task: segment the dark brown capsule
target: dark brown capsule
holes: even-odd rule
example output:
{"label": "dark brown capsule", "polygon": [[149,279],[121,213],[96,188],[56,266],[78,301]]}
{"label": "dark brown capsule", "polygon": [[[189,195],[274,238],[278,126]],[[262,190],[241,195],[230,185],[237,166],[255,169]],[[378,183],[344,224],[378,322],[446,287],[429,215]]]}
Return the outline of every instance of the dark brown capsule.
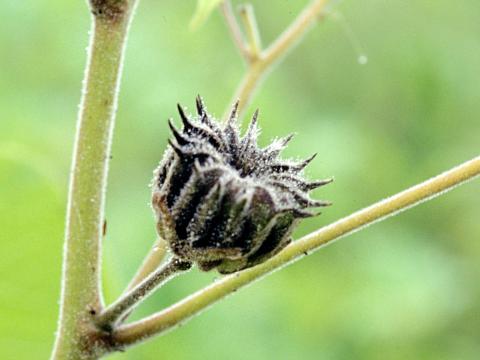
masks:
{"label": "dark brown capsule", "polygon": [[300,219],[315,215],[308,208],[330,205],[329,202],[312,200],[307,193],[317,187],[327,184],[332,180],[308,182],[302,176],[303,169],[314,157],[300,162],[283,161],[277,158],[292,136],[277,140],[265,148],[260,148],[256,141],[259,132],[256,123],[258,111],[254,116],[244,136],[240,135],[237,123],[238,102],[233,107],[232,114],[223,127],[208,114],[202,100],[199,96],[196,102],[197,116],[189,117],[179,104],[178,108],[183,125],[182,131],[178,130],[169,122],[173,137],[161,163],[154,173],[152,204],[156,215],[158,232],[168,243],[173,253],[180,258],[196,263],[202,270],[216,269],[223,274],[235,272],[259,264],[277,253],[291,241],[290,234]]}

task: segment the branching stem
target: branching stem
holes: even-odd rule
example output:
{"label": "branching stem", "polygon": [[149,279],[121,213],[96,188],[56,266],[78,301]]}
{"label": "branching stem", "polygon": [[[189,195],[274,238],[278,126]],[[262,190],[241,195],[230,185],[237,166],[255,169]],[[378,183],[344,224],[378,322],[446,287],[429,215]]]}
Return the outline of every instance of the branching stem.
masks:
{"label": "branching stem", "polygon": [[125,293],[129,291],[137,285],[156,269],[158,268],[161,263],[164,259],[167,253],[167,243],[163,239],[159,237],[152,248],[143,261],[140,267],[135,275],[125,290]]}
{"label": "branching stem", "polygon": [[179,273],[190,269],[191,263],[172,257],[167,263],[151,273],[142,281],[99,314],[96,320],[96,323],[99,328],[103,330],[110,331],[114,328],[114,326],[125,314],[138,305],[162,285]]}
{"label": "branching stem", "polygon": [[114,341],[122,346],[128,346],[160,334],[177,326],[238,289],[257,280],[267,274],[279,269],[313,251],[344,236],[351,234],[376,222],[380,221],[441,194],[480,175],[480,156],[479,156],[433,178],[379,202],[318,230],[292,243],[278,254],[264,263],[249,269],[227,276],[168,308],[142,320],[118,328],[113,335]]}
{"label": "branching stem", "polygon": [[250,56],[249,51],[246,45],[244,37],[235,16],[230,0],[226,0],[220,5],[220,9],[225,19],[227,27],[230,31],[233,41],[238,49],[241,55],[248,63],[250,60]]}
{"label": "branching stem", "polygon": [[[172,329],[238,289],[298,259],[309,252],[443,193],[480,175],[480,157],[475,158],[429,180],[379,202],[318,230],[289,245],[281,252],[264,263],[224,278],[164,310],[142,320],[124,325],[119,325],[132,309],[168,279],[190,267],[190,263],[174,258],[161,267],[165,245],[149,254],[125,292],[117,301],[105,309],[100,289],[101,245],[108,166],[124,50],[129,26],[137,0],[89,0],[93,24],[76,136],[70,181],[64,254],[64,262],[59,325],[52,360],[92,360],[116,349],[127,347]],[[248,65],[248,69],[234,97],[241,100],[239,112],[247,107],[254,92],[266,75],[299,40],[323,13],[327,0],[313,0],[287,29],[266,49],[262,51],[260,37],[252,8],[246,7],[241,14],[246,30],[246,41],[231,8],[230,2],[226,0],[221,7],[235,42]]]}
{"label": "branching stem", "polygon": [[257,22],[255,16],[253,6],[250,4],[244,4],[239,10],[241,20],[243,21],[244,27],[246,31],[249,54],[250,58],[249,57],[250,62],[254,62],[258,60],[261,55],[262,48],[260,35]]}
{"label": "branching stem", "polygon": [[[265,77],[273,68],[294,46],[303,36],[316,20],[320,19],[328,0],[313,0],[300,14],[284,32],[265,50],[261,49],[260,37],[257,27],[252,8],[244,7],[241,13],[243,19],[246,26],[248,45],[246,48],[242,37],[238,35],[239,29],[235,19],[227,0],[221,10],[224,15],[233,35],[234,41],[241,53],[247,60],[248,66],[245,74],[230,103],[240,100],[239,109],[240,116],[249,104],[256,89]],[[225,120],[228,117],[229,109],[228,108],[224,116]]]}
{"label": "branching stem", "polygon": [[[127,293],[137,285],[142,282],[145,278],[158,268],[164,259],[167,254],[168,250],[168,246],[166,242],[159,236],[154,245],[150,251],[146,256],[141,265],[132,279],[124,291],[123,296]],[[130,311],[128,311],[119,319],[119,323],[124,322],[130,316]]]}

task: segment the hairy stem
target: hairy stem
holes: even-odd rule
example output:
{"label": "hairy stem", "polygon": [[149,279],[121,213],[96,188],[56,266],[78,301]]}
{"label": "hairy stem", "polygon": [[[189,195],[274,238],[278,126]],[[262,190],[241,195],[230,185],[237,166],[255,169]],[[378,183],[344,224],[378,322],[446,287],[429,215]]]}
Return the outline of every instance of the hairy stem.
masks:
{"label": "hairy stem", "polygon": [[344,236],[351,234],[374,223],[385,219],[400,212],[437,196],[480,175],[480,157],[476,157],[440,175],[379,202],[318,230],[292,243],[278,254],[264,263],[249,269],[230,275],[164,310],[147,318],[121,327],[113,334],[114,342],[123,346],[128,346],[160,334],[177,326],[238,289],[300,258],[308,253]]}
{"label": "hairy stem", "polygon": [[192,264],[174,257],[170,259],[170,261],[150,274],[142,281],[99,314],[96,320],[96,323],[98,327],[106,331],[111,331],[116,323],[128,312],[144,300],[163,284],[168,280],[183,271],[189,270]]}
{"label": "hairy stem", "polygon": [[167,253],[167,243],[163,239],[159,237],[152,248],[143,261],[141,265],[134,276],[131,281],[126,288],[125,293],[131,290],[143,280],[156,269],[159,268],[158,267],[164,259]]}
{"label": "hairy stem", "polygon": [[[168,246],[165,240],[159,237],[158,238],[154,245],[148,254],[147,254],[138,270],[124,291],[123,294],[127,293],[140,283],[149,275],[156,269],[157,269],[165,258],[167,254],[168,250]],[[127,320],[131,312],[130,310],[123,315],[119,321],[121,323]]]}
{"label": "hairy stem", "polygon": [[100,288],[101,243],[104,214],[105,195],[112,134],[117,102],[119,84],[124,51],[128,29],[136,0],[92,0],[89,7],[93,14],[92,28],[86,69],[77,127],[70,180],[65,239],[62,287],[59,324],[52,359],[96,359],[95,350],[85,344],[84,335],[91,324],[92,314],[99,312],[103,303]]}
{"label": "hairy stem", "polygon": [[[266,49],[254,56],[248,51],[250,61],[246,72],[232,99],[231,104],[240,99],[239,110],[240,116],[249,104],[256,89],[265,77],[273,68],[294,46],[303,36],[312,25],[319,19],[325,7],[327,0],[314,0],[309,4],[282,34]],[[251,9],[249,13],[245,12],[244,17],[249,25],[247,28],[251,44],[249,50],[260,50],[260,39],[256,25],[253,16],[253,12]],[[231,23],[231,14],[228,18],[229,13],[224,11],[227,21],[227,23]],[[224,118],[228,118],[229,108],[225,113]],[[240,49],[241,54],[245,52],[241,47]]]}

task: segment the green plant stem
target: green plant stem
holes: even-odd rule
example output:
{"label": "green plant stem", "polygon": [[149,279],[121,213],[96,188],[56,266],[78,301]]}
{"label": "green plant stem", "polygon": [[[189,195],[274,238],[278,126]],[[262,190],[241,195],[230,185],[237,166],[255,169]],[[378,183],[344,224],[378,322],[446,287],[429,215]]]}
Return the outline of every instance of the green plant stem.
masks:
{"label": "green plant stem", "polygon": [[64,252],[64,259],[59,324],[52,359],[97,359],[96,346],[90,346],[85,335],[92,324],[92,315],[101,311],[103,302],[100,289],[101,251],[102,230],[104,221],[105,194],[111,143],[124,50],[130,21],[136,1],[132,0],[91,0],[91,11],[97,14],[93,18],[87,64],[78,120],[70,180]]}
{"label": "green plant stem", "polygon": [[249,269],[227,276],[222,279],[164,310],[144,319],[118,328],[113,335],[114,342],[123,347],[131,345],[160,334],[177,326],[216,302],[242,287],[297,260],[308,253],[344,236],[351,234],[374,223],[382,220],[437,196],[480,175],[480,157],[476,157],[442,174],[361,210],[316,231],[292,243],[277,255],[264,263]]}
{"label": "green plant stem", "polygon": [[241,56],[245,59],[247,63],[250,62],[250,54],[245,42],[244,37],[237,21],[234,14],[230,0],[225,0],[220,4],[220,9],[225,19],[227,26],[230,31],[233,41],[239,51]]}
{"label": "green plant stem", "polygon": [[164,259],[167,253],[167,243],[163,239],[159,237],[152,248],[143,261],[141,265],[134,276],[131,281],[128,285],[124,292],[125,293],[129,291],[137,285],[143,280],[159,266]]}
{"label": "green plant stem", "polygon": [[99,328],[107,331],[111,331],[119,320],[128,312],[138,305],[162,285],[179,273],[190,269],[191,263],[172,257],[167,263],[149,274],[146,278],[138,284],[99,314],[96,320],[96,323]]}
{"label": "green plant stem", "polygon": [[[145,258],[132,279],[124,291],[122,295],[126,294],[141,282],[155,270],[158,268],[164,259],[168,251],[168,246],[166,242],[162,238],[158,237],[158,238],[154,245]],[[131,312],[132,311],[127,311],[121,318],[118,323],[121,323],[127,320]]]}
{"label": "green plant stem", "polygon": [[[249,51],[248,59],[249,61],[247,70],[243,78],[232,99],[231,104],[240,99],[239,110],[239,117],[249,104],[256,89],[265,77],[273,68],[294,46],[303,36],[312,25],[319,19],[324,9],[327,2],[326,0],[314,0],[306,7],[285,31],[266,49],[262,51],[255,57]],[[259,37],[255,22],[247,21],[254,27],[247,30],[250,35],[250,43],[248,49],[258,49],[260,45]],[[231,23],[233,20],[230,15],[227,19],[227,23]],[[224,118],[228,118],[229,108],[225,113]],[[240,53],[245,54],[245,50],[240,47]],[[250,19],[252,19],[253,11],[250,15]],[[224,15],[229,13],[224,11]],[[235,28],[235,26],[230,26],[230,28]],[[234,42],[238,44],[238,40]]]}
{"label": "green plant stem", "polygon": [[251,4],[244,4],[239,8],[240,17],[244,24],[246,30],[249,47],[249,53],[251,61],[256,61],[259,57],[262,51],[261,40],[259,31],[253,7]]}

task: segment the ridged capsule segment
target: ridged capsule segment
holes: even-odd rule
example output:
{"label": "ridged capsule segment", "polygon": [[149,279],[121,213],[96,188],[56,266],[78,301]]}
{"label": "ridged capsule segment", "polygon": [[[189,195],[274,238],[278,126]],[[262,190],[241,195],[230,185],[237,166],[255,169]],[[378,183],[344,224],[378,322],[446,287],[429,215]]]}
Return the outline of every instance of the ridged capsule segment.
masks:
{"label": "ridged capsule segment", "polygon": [[201,98],[197,96],[196,103],[197,115],[188,116],[179,104],[178,109],[183,128],[179,131],[169,119],[169,124],[173,137],[168,141],[170,145],[154,175],[152,203],[156,216],[158,232],[168,243],[174,254],[182,259],[196,263],[203,270],[217,269],[222,274],[232,273],[259,264],[277,253],[291,241],[290,234],[300,219],[316,215],[308,208],[326,206],[329,202],[311,199],[307,192],[329,183],[332,179],[308,182],[302,177],[302,172],[315,155],[303,161],[297,162],[279,159],[279,155],[291,139],[292,135],[274,141],[267,147],[261,148],[256,144],[259,131],[257,123],[258,111],[254,115],[244,135],[240,134],[237,122],[238,103],[234,104],[231,115],[223,127],[208,113]]}

